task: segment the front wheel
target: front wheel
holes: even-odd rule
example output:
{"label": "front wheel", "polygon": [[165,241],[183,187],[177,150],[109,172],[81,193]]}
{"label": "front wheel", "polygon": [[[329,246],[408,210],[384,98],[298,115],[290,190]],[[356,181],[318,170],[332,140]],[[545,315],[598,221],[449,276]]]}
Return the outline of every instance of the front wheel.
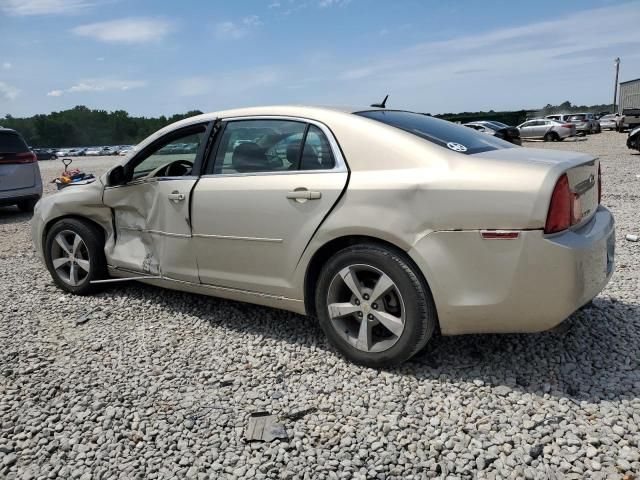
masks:
{"label": "front wheel", "polygon": [[434,332],[437,322],[437,316],[431,293],[416,268],[402,253],[376,244],[365,244],[347,248],[337,253],[328,261],[320,275],[315,294],[315,303],[320,325],[332,345],[347,358],[353,362],[372,367],[390,367],[404,362],[424,347]]}
{"label": "front wheel", "polygon": [[74,294],[83,295],[91,293],[96,287],[90,281],[102,279],[106,276],[106,262],[103,249],[103,236],[101,231],[90,223],[76,219],[62,219],[53,225],[47,234],[44,245],[46,265],[56,285],[62,289]]}

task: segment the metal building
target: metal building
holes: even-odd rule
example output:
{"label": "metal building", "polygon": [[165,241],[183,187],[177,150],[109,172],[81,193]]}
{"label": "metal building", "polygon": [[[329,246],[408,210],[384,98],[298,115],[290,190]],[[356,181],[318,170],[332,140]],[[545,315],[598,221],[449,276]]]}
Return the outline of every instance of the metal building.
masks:
{"label": "metal building", "polygon": [[640,77],[638,79],[620,82],[619,95],[619,113],[622,113],[624,109],[636,109],[640,108]]}

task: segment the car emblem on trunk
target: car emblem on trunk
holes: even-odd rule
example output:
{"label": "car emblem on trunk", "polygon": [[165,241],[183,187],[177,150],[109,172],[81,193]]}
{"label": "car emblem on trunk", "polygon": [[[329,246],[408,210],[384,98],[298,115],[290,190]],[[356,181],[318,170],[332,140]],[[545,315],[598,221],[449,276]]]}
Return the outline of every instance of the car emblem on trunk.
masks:
{"label": "car emblem on trunk", "polygon": [[448,142],[447,145],[448,148],[455,151],[459,152],[463,152],[467,151],[467,147],[461,144],[453,142]]}

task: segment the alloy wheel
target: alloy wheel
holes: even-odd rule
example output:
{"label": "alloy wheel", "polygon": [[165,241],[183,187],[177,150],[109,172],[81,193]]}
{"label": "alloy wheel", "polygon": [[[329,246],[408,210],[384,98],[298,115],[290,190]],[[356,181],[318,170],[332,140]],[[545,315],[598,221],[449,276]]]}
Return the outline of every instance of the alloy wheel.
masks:
{"label": "alloy wheel", "polygon": [[69,230],[62,230],[54,238],[51,248],[51,256],[53,267],[58,277],[64,282],[72,286],[76,286],[84,282],[89,275],[90,271],[90,258],[88,249],[84,241],[80,235],[73,231]]}
{"label": "alloy wheel", "polygon": [[327,306],[331,325],[342,339],[358,350],[366,352],[381,352],[390,348],[398,341],[404,330],[406,317],[404,301],[398,287],[386,273],[372,266],[363,264],[354,264],[341,269],[331,281],[327,297]]}

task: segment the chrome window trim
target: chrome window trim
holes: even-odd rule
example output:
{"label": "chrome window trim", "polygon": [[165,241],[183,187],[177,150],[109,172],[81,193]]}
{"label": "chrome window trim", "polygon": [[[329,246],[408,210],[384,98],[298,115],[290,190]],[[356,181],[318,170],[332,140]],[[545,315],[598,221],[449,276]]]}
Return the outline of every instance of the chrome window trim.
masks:
{"label": "chrome window trim", "polygon": [[301,122],[316,126],[321,130],[329,142],[335,161],[335,166],[331,169],[304,170],[259,172],[206,174],[199,178],[235,177],[242,176],[283,175],[314,173],[327,173],[348,172],[348,167],[338,143],[335,137],[329,127],[319,121],[303,117],[272,115],[256,115],[254,116],[246,116],[222,118],[218,119],[224,122],[262,120],[279,120]]}

